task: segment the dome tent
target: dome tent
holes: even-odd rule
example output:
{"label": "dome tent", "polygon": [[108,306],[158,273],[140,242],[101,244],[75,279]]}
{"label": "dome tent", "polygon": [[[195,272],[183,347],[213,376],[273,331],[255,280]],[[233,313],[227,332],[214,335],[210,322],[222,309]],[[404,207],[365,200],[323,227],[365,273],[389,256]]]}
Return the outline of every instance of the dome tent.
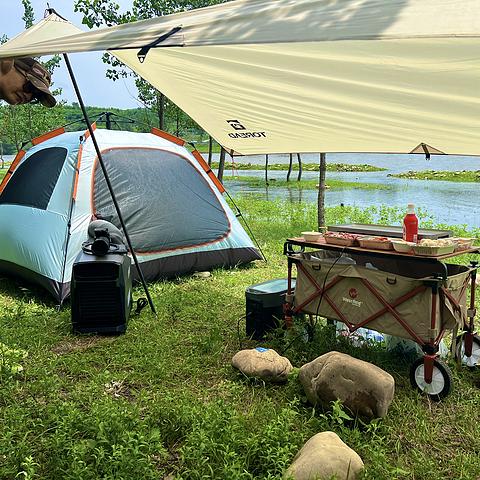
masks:
{"label": "dome tent", "polygon": [[[153,280],[220,266],[228,267],[262,258],[222,195],[223,187],[197,152],[192,153],[183,146],[183,141],[153,128],[151,134],[96,129],[95,136],[143,275],[146,279]],[[20,151],[0,187],[0,271],[20,277],[43,286],[61,303],[69,295],[72,265],[84,242],[88,240],[88,227],[92,220],[100,219],[108,221],[122,229],[104,178],[89,132],[66,132],[61,128],[33,140],[33,146],[28,152]],[[138,278],[136,267],[132,265],[133,278]]]}

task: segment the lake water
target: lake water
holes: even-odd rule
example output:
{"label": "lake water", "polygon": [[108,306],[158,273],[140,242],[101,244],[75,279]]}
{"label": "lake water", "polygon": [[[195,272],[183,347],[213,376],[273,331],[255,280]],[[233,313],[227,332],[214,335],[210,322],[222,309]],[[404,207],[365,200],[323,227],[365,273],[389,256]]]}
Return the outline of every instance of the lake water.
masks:
{"label": "lake water", "polygon": [[[453,171],[480,169],[480,157],[444,156],[432,156],[428,162],[424,155],[336,154],[327,154],[327,163],[368,164],[389,169],[381,172],[327,172],[326,185],[330,179],[345,181],[389,185],[397,188],[393,190],[367,190],[363,189],[327,190],[325,196],[325,205],[330,206],[341,204],[362,207],[373,205],[398,206],[403,207],[410,203],[426,209],[430,215],[434,216],[436,222],[452,225],[466,225],[470,228],[480,228],[480,204],[479,200],[480,186],[475,183],[461,183],[441,181],[427,181],[402,179],[386,176],[390,174],[406,172],[410,170],[422,171],[426,170]],[[263,198],[272,200],[278,197],[293,202],[317,202],[317,191],[266,187],[250,188],[244,185],[245,193],[259,195]],[[232,195],[243,191],[239,180],[232,176],[231,168],[224,171],[224,184],[228,191]],[[249,156],[247,157],[235,157],[235,163],[265,164],[265,156]],[[289,163],[289,155],[269,155],[269,165],[276,163]],[[238,175],[264,178],[264,171],[256,170],[241,170]],[[319,154],[302,154],[302,163],[319,163]],[[268,178],[286,179],[286,171],[276,171],[270,170]],[[318,172],[311,172],[303,170],[302,179],[318,179]],[[293,171],[290,178],[293,183],[297,177],[297,172]],[[4,160],[11,161],[13,156],[5,155]],[[219,155],[215,153],[213,160],[218,161]],[[293,163],[297,163],[296,154]],[[203,154],[204,159],[209,155]]]}
{"label": "lake water", "polygon": [[[381,172],[327,172],[326,185],[329,179],[394,186],[396,190],[368,190],[362,189],[326,190],[325,203],[328,207],[341,204],[362,207],[373,205],[396,206],[405,207],[409,202],[426,209],[430,215],[434,216],[435,222],[480,228],[480,185],[473,183],[462,183],[442,181],[429,181],[400,179],[386,175],[411,171],[437,170],[441,171],[480,170],[480,157],[474,157],[439,155],[433,156],[427,161],[424,155],[372,154],[332,154],[326,156],[327,163],[366,164],[389,169]],[[277,188],[271,186],[260,188],[248,188],[244,186],[246,192],[260,195],[266,199],[283,198],[294,202],[317,201],[318,191]],[[242,187],[239,181],[232,177],[231,169],[224,172],[224,184],[230,194],[242,192]],[[265,164],[265,156],[252,156],[250,157],[235,157],[235,163]],[[269,165],[276,163],[289,163],[289,155],[269,155]],[[301,154],[302,163],[319,163],[319,154]],[[241,176],[255,176],[264,178],[264,171],[254,170],[241,170],[237,172]],[[285,179],[287,172],[270,170],[267,178]],[[302,179],[318,179],[319,173],[303,170]],[[298,171],[293,171],[289,179],[294,182],[297,177]],[[214,160],[218,160],[218,155],[214,155]],[[293,163],[297,163],[296,154]]]}

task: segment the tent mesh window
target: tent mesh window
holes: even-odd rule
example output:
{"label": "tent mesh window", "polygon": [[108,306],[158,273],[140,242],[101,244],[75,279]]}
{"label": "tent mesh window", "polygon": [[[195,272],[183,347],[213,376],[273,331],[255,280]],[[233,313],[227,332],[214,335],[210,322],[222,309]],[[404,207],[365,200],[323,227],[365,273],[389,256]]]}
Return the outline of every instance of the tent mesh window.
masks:
{"label": "tent mesh window", "polygon": [[68,153],[68,150],[62,147],[53,147],[40,150],[34,153],[24,160],[17,168],[5,187],[0,197],[0,204],[8,204],[21,205],[46,210]]}
{"label": "tent mesh window", "polygon": [[[209,183],[187,158],[174,152],[151,148],[113,148],[102,152],[102,157],[123,217],[136,252],[146,252],[150,253],[206,245],[218,242],[228,236],[231,230],[231,224],[223,207]],[[108,190],[101,167],[97,162],[94,178],[93,205],[93,213],[97,218],[109,221],[119,228],[121,226]]]}

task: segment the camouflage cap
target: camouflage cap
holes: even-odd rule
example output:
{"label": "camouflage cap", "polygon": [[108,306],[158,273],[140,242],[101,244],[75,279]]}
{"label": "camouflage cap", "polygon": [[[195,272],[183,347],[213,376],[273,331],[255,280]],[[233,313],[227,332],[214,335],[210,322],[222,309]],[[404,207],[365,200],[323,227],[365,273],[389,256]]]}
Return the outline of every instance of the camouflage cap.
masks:
{"label": "camouflage cap", "polygon": [[29,57],[14,60],[15,67],[21,70],[25,73],[27,79],[32,83],[36,90],[35,96],[45,107],[55,107],[56,101],[49,89],[51,81],[51,76],[44,66],[34,59]]}

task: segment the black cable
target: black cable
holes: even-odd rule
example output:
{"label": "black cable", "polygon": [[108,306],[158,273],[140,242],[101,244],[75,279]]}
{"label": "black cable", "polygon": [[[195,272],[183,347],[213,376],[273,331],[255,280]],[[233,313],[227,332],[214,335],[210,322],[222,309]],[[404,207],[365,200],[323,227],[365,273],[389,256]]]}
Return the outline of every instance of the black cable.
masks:
{"label": "black cable", "polygon": [[333,267],[343,255],[347,247],[346,244],[341,251],[339,255],[336,259],[332,264],[327,273],[325,276],[324,281],[322,287],[322,291],[317,308],[316,312],[316,316],[318,319],[318,314],[321,302],[322,301],[325,289],[327,278],[330,272]]}
{"label": "black cable", "polygon": [[[322,301],[325,289],[327,278],[330,272],[333,267],[343,255],[347,246],[344,246],[339,255],[329,268],[325,276],[322,288],[322,290],[317,307],[316,313],[315,316],[316,316],[315,323],[312,327],[313,329],[316,325],[316,323],[318,318],[318,314],[321,302]],[[300,338],[300,335],[293,339],[281,353],[282,356],[294,343],[296,341]]]}
{"label": "black cable", "polygon": [[148,305],[148,301],[145,297],[141,297],[136,301],[137,305],[137,307],[134,313],[134,315],[136,315],[140,314],[142,309],[144,308]]}

